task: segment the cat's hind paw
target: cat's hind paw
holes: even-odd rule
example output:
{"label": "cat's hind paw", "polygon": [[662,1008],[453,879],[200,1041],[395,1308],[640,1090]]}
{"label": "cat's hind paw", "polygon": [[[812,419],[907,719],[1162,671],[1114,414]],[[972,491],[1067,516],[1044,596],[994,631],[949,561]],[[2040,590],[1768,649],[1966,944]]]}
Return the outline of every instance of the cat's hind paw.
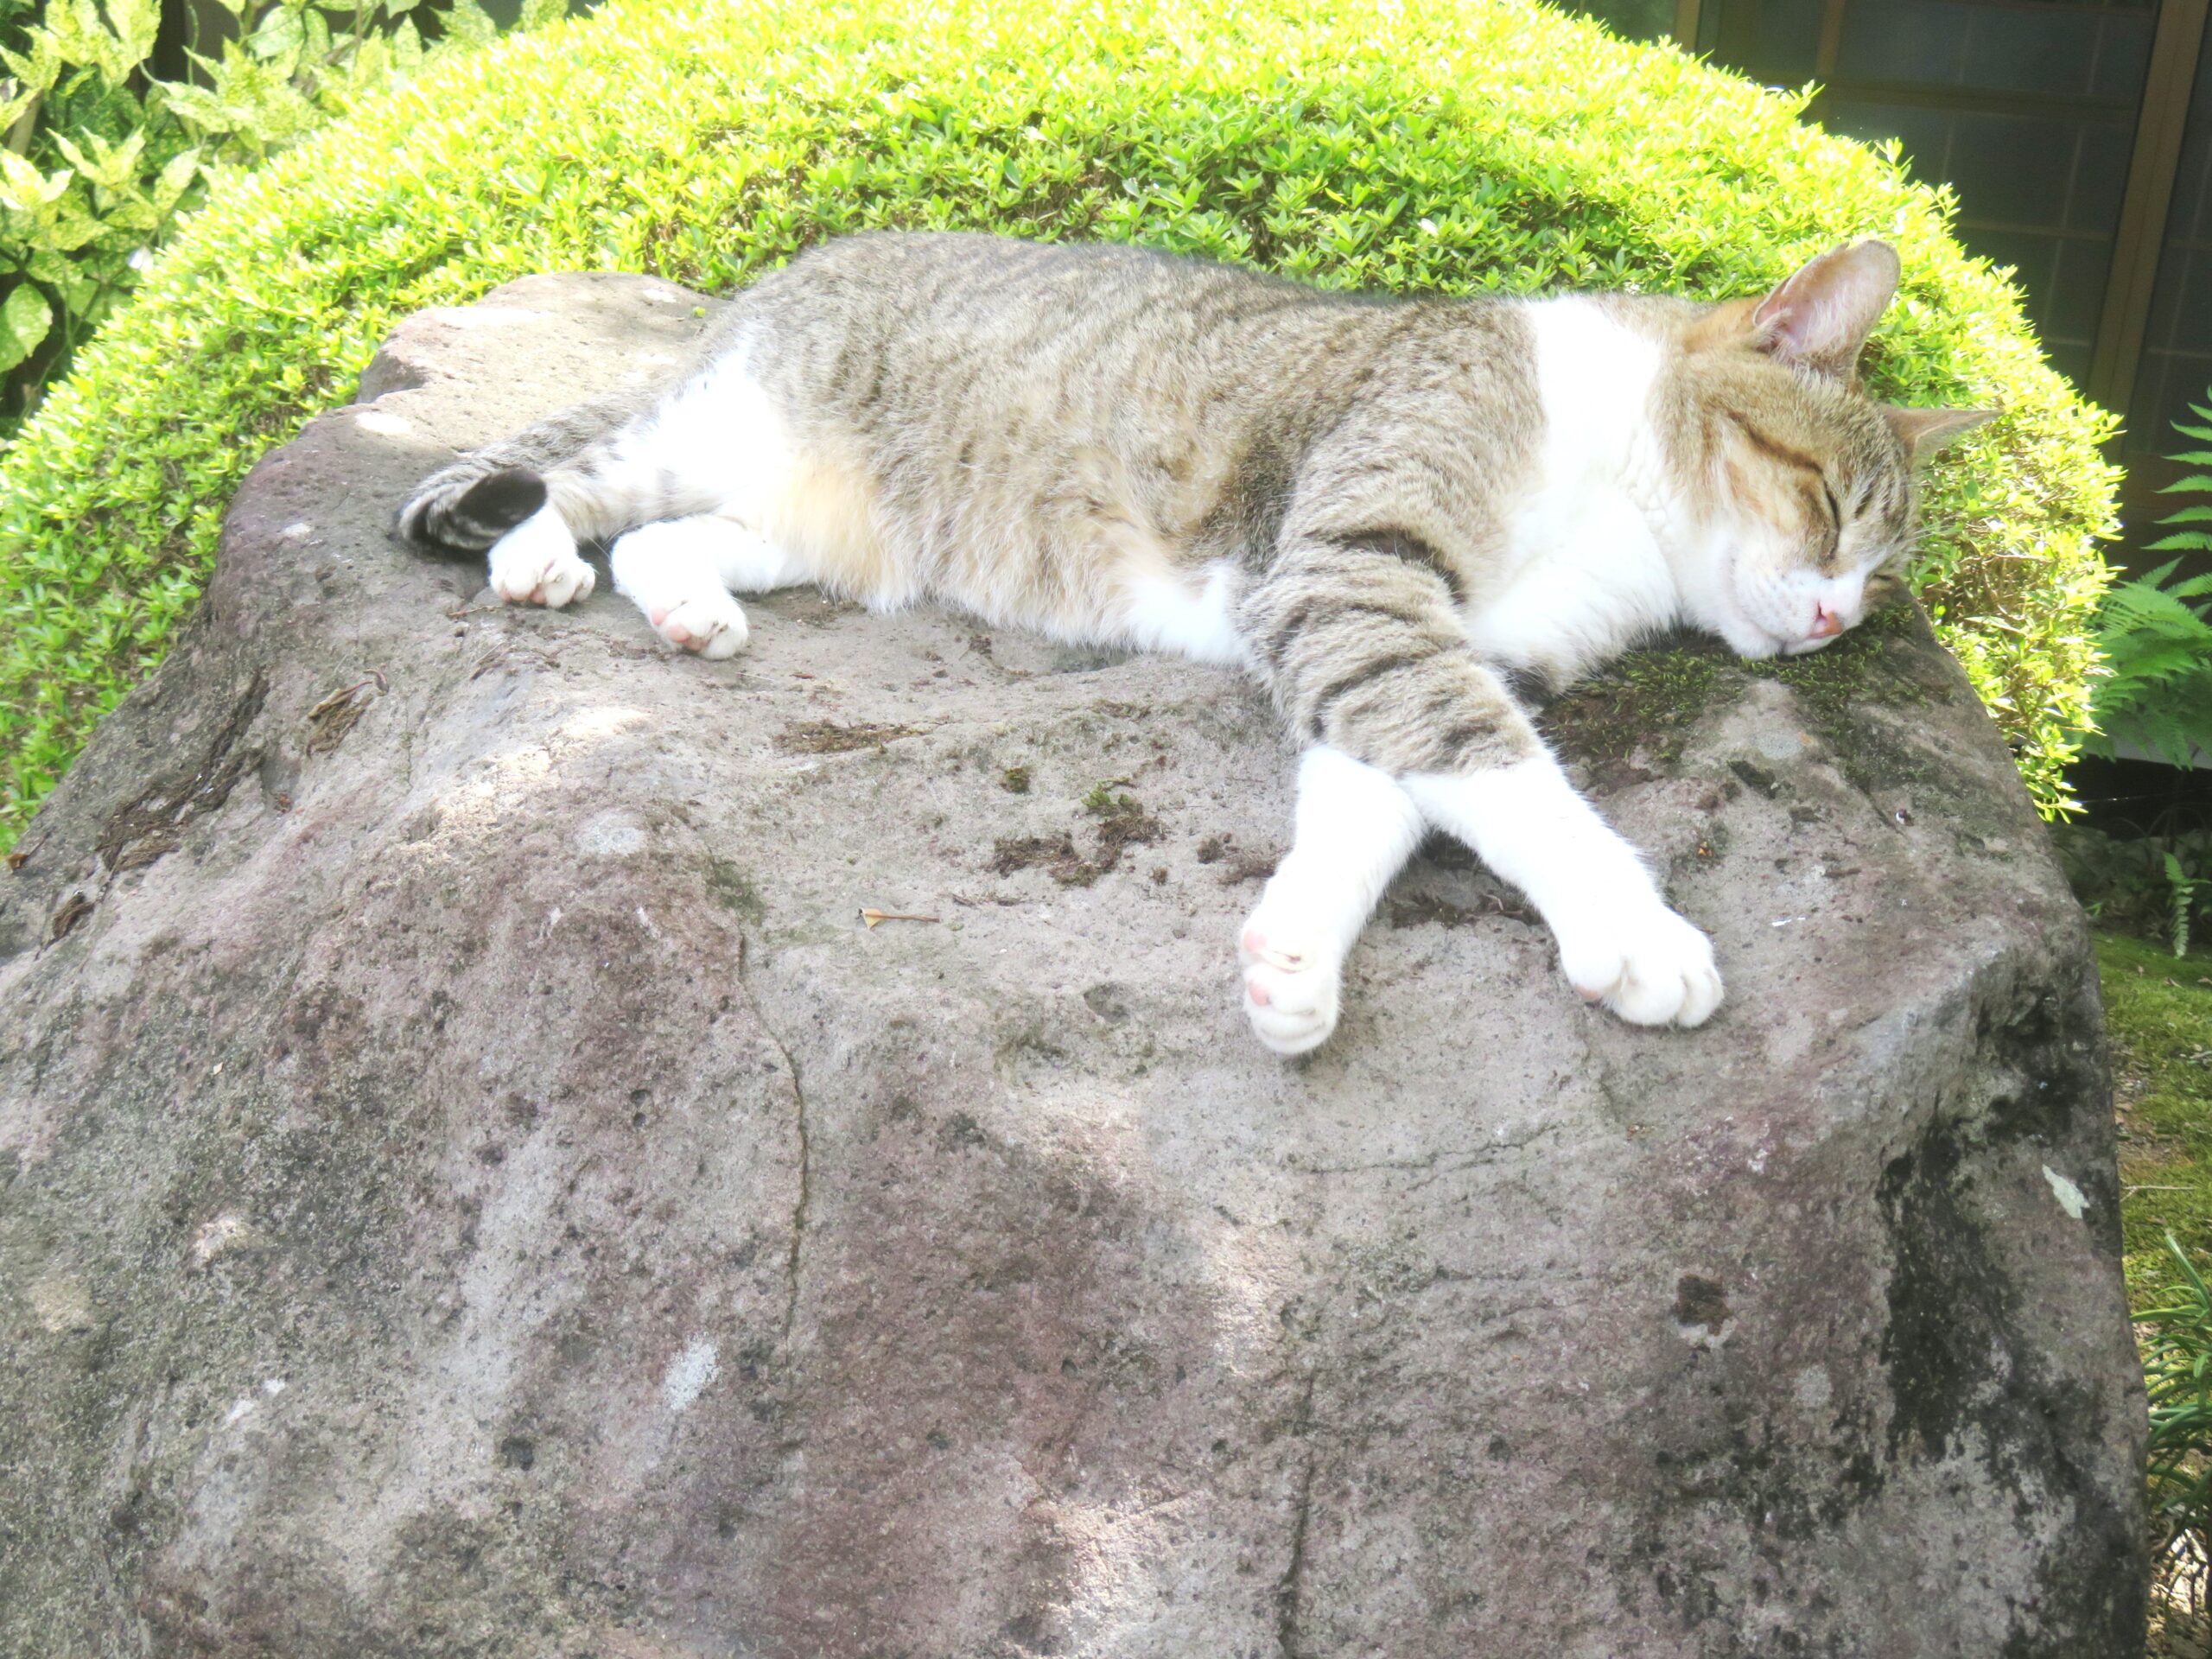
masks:
{"label": "cat's hind paw", "polygon": [[1340,1014],[1341,960],[1315,942],[1303,941],[1294,929],[1268,925],[1256,918],[1246,926],[1241,939],[1244,1011],[1262,1044],[1279,1054],[1294,1057],[1317,1049],[1334,1032]]}
{"label": "cat's hind paw", "polygon": [[713,661],[733,657],[747,645],[750,632],[742,607],[726,593],[713,593],[690,597],[673,606],[656,606],[648,610],[648,617],[658,634],[665,642]]}
{"label": "cat's hind paw", "polygon": [[489,553],[489,584],[503,601],[512,603],[536,603],[556,609],[589,595],[596,583],[594,570],[579,556],[575,538],[558,513],[549,504],[503,535]]}
{"label": "cat's hind paw", "polygon": [[1656,906],[1648,912],[1592,932],[1582,940],[1560,939],[1561,968],[1586,1001],[1600,1002],[1621,1018],[1635,1025],[1695,1027],[1705,1022],[1722,1001],[1724,988],[1708,938],[1693,924],[1662,906]]}

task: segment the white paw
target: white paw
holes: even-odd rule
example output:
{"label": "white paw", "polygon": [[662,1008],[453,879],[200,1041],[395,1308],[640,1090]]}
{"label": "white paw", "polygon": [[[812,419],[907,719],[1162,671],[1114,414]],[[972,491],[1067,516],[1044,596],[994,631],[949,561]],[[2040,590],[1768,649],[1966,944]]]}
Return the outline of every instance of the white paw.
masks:
{"label": "white paw", "polygon": [[689,598],[673,606],[655,606],[647,613],[657,632],[666,642],[709,659],[727,658],[743,648],[750,634],[742,607],[727,594],[719,593]]}
{"label": "white paw", "polygon": [[1674,1024],[1687,1027],[1701,1025],[1720,1004],[1724,989],[1708,938],[1693,924],[1655,900],[1622,906],[1620,912],[1559,932],[1561,965],[1571,982],[1586,1001],[1599,1001],[1624,1020],[1640,1025]]}
{"label": "white paw", "polygon": [[1332,1033],[1338,1020],[1342,960],[1319,931],[1302,928],[1294,918],[1263,906],[1249,920],[1241,938],[1245,1013],[1260,1040],[1274,1052],[1298,1056],[1319,1047]]}
{"label": "white paw", "polygon": [[490,550],[489,583],[503,600],[512,603],[537,603],[557,609],[591,594],[595,580],[592,569],[578,555],[575,540],[557,512],[548,505],[506,533]]}

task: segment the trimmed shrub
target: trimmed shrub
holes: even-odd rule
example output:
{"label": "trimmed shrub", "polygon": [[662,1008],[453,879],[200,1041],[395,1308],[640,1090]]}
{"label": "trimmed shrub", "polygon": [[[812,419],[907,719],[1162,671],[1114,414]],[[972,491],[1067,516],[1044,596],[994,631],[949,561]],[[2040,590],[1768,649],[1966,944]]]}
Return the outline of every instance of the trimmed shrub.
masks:
{"label": "trimmed shrub", "polygon": [[1897,159],[1801,126],[1796,100],[1520,0],[1306,8],[1290,0],[974,0],[658,4],[620,0],[597,14],[456,60],[216,194],[23,432],[0,470],[0,738],[11,759],[1,812],[11,836],[102,713],[156,659],[209,569],[222,509],[245,468],[317,410],[339,401],[397,317],[541,269],[617,267],[725,290],[822,237],[874,226],[958,227],[1128,240],[1269,267],[1327,285],[1462,292],[1636,286],[1717,297],[1759,291],[1840,238],[1878,232],[1899,247],[1906,283],[1867,359],[1874,390],[1904,403],[1999,403],[2006,416],[1952,448],[1929,478],[1922,596],[2012,740],[2038,801],[2056,808],[2092,658],[2084,618],[2107,580],[2092,539],[2110,531],[2114,474],[2096,452],[2110,426],[2044,363],[2010,286],[1952,240],[1948,197],[1907,182]]}
{"label": "trimmed shrub", "polygon": [[[51,380],[67,372],[72,349],[129,294],[149,253],[205,194],[200,175],[256,162],[441,54],[493,39],[499,25],[473,0],[358,0],[337,22],[311,0],[222,0],[233,35],[200,54],[204,6],[163,8],[154,0],[0,0],[0,59],[11,73],[0,85],[0,429],[10,429]],[[198,74],[193,80],[161,81],[150,67],[171,46],[184,48]],[[563,13],[563,0],[518,0],[519,27],[534,27]],[[435,43],[425,47],[416,18],[429,24]]]}

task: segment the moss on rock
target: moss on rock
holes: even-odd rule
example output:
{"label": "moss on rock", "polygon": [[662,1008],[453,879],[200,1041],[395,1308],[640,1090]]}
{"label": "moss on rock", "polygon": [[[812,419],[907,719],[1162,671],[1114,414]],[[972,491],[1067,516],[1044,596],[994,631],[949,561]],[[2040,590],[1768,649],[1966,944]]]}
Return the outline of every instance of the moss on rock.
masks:
{"label": "moss on rock", "polygon": [[[1900,786],[1946,783],[1942,766],[1881,714],[1933,702],[1947,689],[1948,670],[1927,642],[1927,629],[1910,607],[1897,606],[1879,614],[1849,637],[1812,656],[1750,661],[1737,658],[1715,639],[1685,633],[1654,648],[1628,653],[1551,704],[1541,721],[1544,730],[1562,753],[1603,777],[1637,755],[1669,772],[1675,768],[1697,724],[1762,679],[1786,687],[1797,727],[1812,738],[1853,788],[1870,796]],[[1734,767],[1739,783],[1772,794],[1772,781],[1746,762]]]}

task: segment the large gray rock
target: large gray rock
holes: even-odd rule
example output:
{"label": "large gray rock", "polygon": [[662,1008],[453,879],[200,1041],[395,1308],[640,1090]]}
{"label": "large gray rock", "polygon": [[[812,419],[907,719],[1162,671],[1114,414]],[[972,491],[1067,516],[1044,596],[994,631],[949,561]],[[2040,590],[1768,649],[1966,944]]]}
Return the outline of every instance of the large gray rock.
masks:
{"label": "large gray rock", "polygon": [[[417,561],[385,538],[396,500],[447,454],[664,358],[704,315],[693,296],[639,278],[540,277],[405,326],[346,408],[261,463],[234,505],[208,596],[161,671],[106,724],[0,883],[0,1647],[11,1655],[1016,1656],[1571,1659],[1687,1656],[2125,1656],[2139,1647],[2139,1389],[2123,1306],[2100,1009],[2083,929],[1993,730],[1916,618],[1769,677],[1694,651],[1645,658],[1553,715],[1613,819],[1662,861],[1679,905],[1715,932],[1732,1001],[1695,1033],[1632,1029],[1575,1001],[1539,931],[1463,857],[1418,863],[1355,957],[1344,1027],[1317,1058],[1285,1065],[1249,1039],[1236,1004],[1232,935],[1287,823],[1289,757],[1259,696],[1224,672],[1069,652],[933,611],[880,619],[800,591],[755,604],[750,652],[718,664],[671,657],[609,592],[567,613],[488,607],[479,569]],[[862,906],[938,918],[862,925]]]}

